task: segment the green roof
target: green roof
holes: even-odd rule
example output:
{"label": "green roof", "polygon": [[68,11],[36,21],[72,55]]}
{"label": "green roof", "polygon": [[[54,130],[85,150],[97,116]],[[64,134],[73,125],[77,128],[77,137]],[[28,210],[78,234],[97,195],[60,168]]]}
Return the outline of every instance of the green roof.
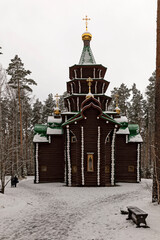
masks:
{"label": "green roof", "polygon": [[139,125],[137,124],[128,124],[128,126],[130,133],[131,137],[133,134],[133,136],[138,134],[139,132]]}
{"label": "green roof", "polygon": [[82,52],[81,57],[79,63],[79,65],[85,65],[92,64],[96,64],[92,51],[90,47],[91,46],[84,46]]}
{"label": "green roof", "polygon": [[47,130],[47,125],[37,124],[36,124],[34,128],[35,133],[37,133],[45,135]]}

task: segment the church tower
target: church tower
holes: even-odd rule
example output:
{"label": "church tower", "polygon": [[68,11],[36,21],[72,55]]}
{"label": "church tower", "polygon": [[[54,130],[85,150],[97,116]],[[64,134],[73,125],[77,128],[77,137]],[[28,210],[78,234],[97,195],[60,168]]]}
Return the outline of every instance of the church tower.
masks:
{"label": "church tower", "polygon": [[111,98],[105,95],[105,93],[108,87],[109,83],[109,82],[104,79],[107,68],[100,64],[96,64],[96,62],[91,49],[90,44],[92,37],[91,33],[88,32],[87,25],[87,21],[90,19],[86,17],[84,20],[86,20],[86,30],[87,31],[82,34],[82,40],[84,45],[83,48],[79,62],[79,63],[74,65],[69,68],[69,76],[70,80],[67,84],[67,93],[70,95],[65,98],[65,107],[67,108],[68,112],[79,112],[82,103],[85,99],[87,93],[88,95],[88,87],[86,83],[86,79],[90,77],[93,81],[92,82],[91,91],[94,96],[100,103],[103,111],[109,110],[108,109],[108,107],[111,100]]}

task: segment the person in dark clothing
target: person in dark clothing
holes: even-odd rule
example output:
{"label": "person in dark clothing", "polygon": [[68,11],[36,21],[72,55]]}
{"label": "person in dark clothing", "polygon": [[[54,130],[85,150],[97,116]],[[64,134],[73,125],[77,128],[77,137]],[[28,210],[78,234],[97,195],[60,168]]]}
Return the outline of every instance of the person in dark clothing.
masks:
{"label": "person in dark clothing", "polygon": [[14,187],[12,186],[16,187],[16,186],[19,181],[18,182],[18,178],[15,174],[15,176],[12,176],[11,179],[11,187]]}
{"label": "person in dark clothing", "polygon": [[15,184],[14,183],[14,176],[12,176],[11,179],[11,186],[12,188]]}
{"label": "person in dark clothing", "polygon": [[15,188],[16,186],[19,181],[18,182],[18,178],[15,174],[14,181],[14,182]]}

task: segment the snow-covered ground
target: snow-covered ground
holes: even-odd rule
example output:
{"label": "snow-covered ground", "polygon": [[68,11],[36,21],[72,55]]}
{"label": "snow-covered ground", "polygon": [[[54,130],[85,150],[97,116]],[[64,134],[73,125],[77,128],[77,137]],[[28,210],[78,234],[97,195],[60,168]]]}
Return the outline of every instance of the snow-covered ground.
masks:
{"label": "snow-covered ground", "polygon": [[[55,240],[128,240],[160,240],[160,207],[156,204],[151,203],[151,180],[142,180],[141,184],[121,183],[115,187],[99,187],[95,188],[67,187],[60,183],[38,184],[33,184],[33,178],[29,176],[29,178],[20,182],[17,188],[12,188],[8,186],[4,195],[0,194],[0,240]],[[148,213],[147,223],[151,228],[136,228],[136,225],[130,220],[126,220],[126,215],[120,215],[120,209],[124,209],[130,205],[134,205],[139,207]]]}

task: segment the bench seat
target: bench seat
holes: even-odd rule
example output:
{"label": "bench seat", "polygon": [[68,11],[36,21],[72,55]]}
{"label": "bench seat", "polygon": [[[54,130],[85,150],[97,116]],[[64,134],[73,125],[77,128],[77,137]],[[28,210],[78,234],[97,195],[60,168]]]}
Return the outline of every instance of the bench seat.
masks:
{"label": "bench seat", "polygon": [[147,225],[145,218],[146,219],[148,215],[148,214],[142,210],[137,207],[133,206],[129,206],[128,208],[127,206],[128,212],[128,218],[126,219],[131,219],[136,223],[137,227],[141,227],[140,226],[141,223],[145,224],[146,227]]}

